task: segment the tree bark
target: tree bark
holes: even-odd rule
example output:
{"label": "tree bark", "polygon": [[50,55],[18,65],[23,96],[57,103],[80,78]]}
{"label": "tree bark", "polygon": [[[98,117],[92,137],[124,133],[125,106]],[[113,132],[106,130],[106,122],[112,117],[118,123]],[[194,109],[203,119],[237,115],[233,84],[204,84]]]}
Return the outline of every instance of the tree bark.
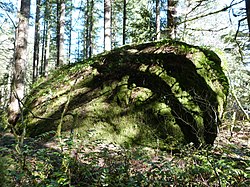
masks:
{"label": "tree bark", "polygon": [[127,7],[126,8],[127,4],[127,0],[123,0],[123,39],[122,44],[125,45],[126,43],[126,28],[127,14],[127,9],[126,11]]}
{"label": "tree bark", "polygon": [[[46,20],[44,20],[43,25],[42,40],[42,50],[40,66],[40,75],[43,75],[43,70],[45,62],[45,49],[46,51],[45,47],[46,37],[47,35]],[[46,11],[47,12],[45,8],[44,15],[46,15]]]}
{"label": "tree bark", "polygon": [[25,86],[25,67],[27,59],[27,49],[28,29],[29,25],[30,7],[30,0],[22,0],[21,2],[21,6],[19,16],[18,14],[19,19],[18,23],[16,40],[15,53],[14,60],[15,58],[15,63],[13,75],[12,85],[12,89],[8,111],[8,118],[9,116],[8,122],[14,126],[16,122],[20,113],[21,109],[20,110],[21,105],[20,101],[24,98]]}
{"label": "tree bark", "polygon": [[250,35],[250,0],[245,0],[246,6],[246,12],[248,25],[249,33],[249,37]]}
{"label": "tree bark", "polygon": [[167,34],[168,38],[173,38],[171,39],[175,38],[176,32],[176,25],[174,16],[176,13],[176,7],[177,1],[175,0],[168,0],[167,2],[168,6],[167,11]]}
{"label": "tree bark", "polygon": [[73,27],[72,29],[73,14],[72,15],[73,11],[72,13],[73,9],[73,4],[72,0],[69,0],[70,6],[69,4],[70,8],[69,6],[70,11],[69,14],[70,18],[69,27],[69,41],[68,56],[68,63],[71,64],[71,49],[72,45],[71,47],[72,43],[72,33]]}
{"label": "tree bark", "polygon": [[107,51],[111,50],[111,0],[104,0],[104,50]]}
{"label": "tree bark", "polygon": [[88,49],[89,47],[88,53],[88,57],[91,58],[93,51],[93,40],[92,42],[93,38],[92,34],[93,30],[93,23],[94,25],[93,20],[93,12],[94,4],[93,0],[91,0],[90,3],[90,12],[89,27],[89,35],[88,33],[89,44]]}
{"label": "tree bark", "polygon": [[65,0],[57,0],[57,20],[58,18],[57,25],[58,23],[57,28],[57,61],[56,65],[57,67],[63,65],[64,63],[64,39],[65,21]]}
{"label": "tree bark", "polygon": [[89,13],[90,15],[89,8],[89,0],[86,0],[86,4],[85,19],[85,27],[84,34],[83,49],[83,54],[85,59],[89,58],[88,57],[89,40],[89,16],[90,18]]}
{"label": "tree bark", "polygon": [[156,39],[159,40],[160,40],[161,33],[160,30],[160,0],[156,0]]}
{"label": "tree bark", "polygon": [[92,34],[93,30],[93,12],[94,4],[93,0],[87,0],[86,5],[87,6],[85,14],[86,16],[85,32],[84,41],[84,54],[85,58],[90,58],[92,56],[93,50]]}
{"label": "tree bark", "polygon": [[48,76],[48,67],[50,52],[50,48],[51,32],[50,34],[51,26],[51,22],[50,18],[51,12],[51,4],[50,0],[46,0],[46,21],[45,19],[46,23],[46,31],[45,48],[44,65],[43,70],[44,68],[43,72],[45,77]]}
{"label": "tree bark", "polygon": [[36,3],[36,9],[35,26],[35,33],[34,44],[33,61],[33,82],[35,82],[38,76],[38,72],[39,58],[39,52],[40,36],[40,22],[39,24],[40,16],[40,8],[41,0],[37,0]]}

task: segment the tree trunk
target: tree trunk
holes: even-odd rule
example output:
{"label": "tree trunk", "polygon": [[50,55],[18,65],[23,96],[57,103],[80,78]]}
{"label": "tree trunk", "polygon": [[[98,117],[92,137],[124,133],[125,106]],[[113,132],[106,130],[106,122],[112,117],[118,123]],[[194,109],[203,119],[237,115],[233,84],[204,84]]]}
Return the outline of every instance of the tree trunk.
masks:
{"label": "tree trunk", "polygon": [[249,34],[250,37],[250,0],[245,0],[246,6],[246,12],[248,24]]}
{"label": "tree trunk", "polygon": [[40,16],[40,8],[41,0],[37,0],[36,3],[36,9],[35,26],[35,33],[34,44],[33,61],[33,82],[35,82],[38,76],[38,72],[37,69],[38,71],[39,59],[39,52],[40,36],[40,22],[39,24]]}
{"label": "tree trunk", "polygon": [[46,20],[45,19],[46,25],[46,31],[45,48],[44,65],[43,71],[44,75],[44,76],[48,76],[48,64],[50,53],[50,45],[51,35],[50,37],[51,23],[50,17],[51,11],[51,4],[50,0],[46,0],[46,16],[45,14]]}
{"label": "tree trunk", "polygon": [[160,0],[156,0],[156,39],[159,40],[160,40],[161,33],[160,32]]}
{"label": "tree trunk", "polygon": [[104,0],[104,50],[107,51],[111,50],[111,0]]}
{"label": "tree trunk", "polygon": [[94,4],[93,0],[87,0],[86,7],[87,5],[85,14],[86,16],[85,32],[84,41],[84,54],[85,58],[90,58],[92,56],[93,50],[92,34],[93,30],[93,12]]}
{"label": "tree trunk", "polygon": [[176,7],[177,1],[175,0],[168,0],[167,3],[168,3],[167,14],[167,34],[168,38],[173,38],[171,39],[175,38],[176,34],[176,25],[174,16],[176,13]]}
{"label": "tree trunk", "polygon": [[[46,29],[47,29],[46,26],[46,19],[43,23],[43,27],[42,40],[42,52],[41,56],[40,69],[40,75],[43,75],[43,69],[45,62],[45,45],[47,32]],[[46,15],[46,11],[47,12],[45,9],[44,15]]]}
{"label": "tree trunk", "polygon": [[[77,46],[77,61],[80,61],[80,59],[82,56],[81,55],[81,51],[80,53],[81,49],[80,51],[81,44],[80,46],[80,40],[82,39],[81,34],[82,33],[78,32],[78,36],[77,41],[78,41]],[[84,52],[84,47],[83,50]]]}
{"label": "tree trunk", "polygon": [[56,65],[57,67],[63,65],[64,63],[64,39],[65,15],[65,0],[57,0],[57,20],[58,18],[57,25],[58,23],[57,28],[57,61]]}
{"label": "tree trunk", "polygon": [[70,9],[69,15],[70,13],[69,17],[70,15],[69,30],[69,41],[68,56],[68,63],[71,64],[71,49],[72,45],[71,47],[72,43],[72,23],[73,19],[72,14],[73,8],[73,4],[72,0],[70,0],[69,5],[70,3],[69,7],[70,5],[69,9]]}
{"label": "tree trunk", "polygon": [[48,23],[46,38],[45,46],[45,50],[44,65],[43,76],[47,77],[48,75],[48,66],[49,62],[50,50],[50,42],[51,38],[50,33],[50,26],[49,24],[51,23]]}
{"label": "tree trunk", "polygon": [[92,40],[93,35],[92,37],[93,27],[93,23],[94,25],[93,20],[93,12],[94,4],[93,0],[91,0],[90,3],[90,11],[89,26],[89,36],[88,34],[89,38],[88,36],[89,41],[88,52],[88,57],[91,58],[93,51],[93,40],[92,42],[93,38]]}
{"label": "tree trunk", "polygon": [[85,27],[84,34],[83,49],[83,54],[85,59],[89,58],[88,57],[88,54],[89,44],[90,46],[89,41],[89,33],[90,17],[90,11],[89,0],[87,0],[86,3],[85,19]]}
{"label": "tree trunk", "polygon": [[8,120],[10,124],[15,125],[21,110],[20,109],[21,105],[20,100],[21,102],[24,97],[25,85],[25,67],[27,59],[27,49],[28,29],[29,25],[30,7],[30,0],[22,0],[21,2],[21,6],[19,16],[18,14],[19,20],[17,30],[16,42],[15,51],[15,63],[13,75],[12,90],[9,107],[8,110],[9,119]]}
{"label": "tree trunk", "polygon": [[126,5],[127,7],[127,0],[123,0],[123,39],[122,44],[125,45],[126,43],[126,26],[127,12],[126,7],[127,9]]}

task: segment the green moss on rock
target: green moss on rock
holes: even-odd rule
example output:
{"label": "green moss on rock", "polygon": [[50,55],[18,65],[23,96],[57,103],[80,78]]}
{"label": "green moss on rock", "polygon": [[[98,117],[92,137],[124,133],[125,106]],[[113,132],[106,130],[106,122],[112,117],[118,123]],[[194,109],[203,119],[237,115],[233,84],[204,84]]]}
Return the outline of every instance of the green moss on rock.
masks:
{"label": "green moss on rock", "polygon": [[[179,42],[167,40],[156,42],[127,46],[103,53],[83,63],[67,66],[57,70],[46,79],[40,80],[34,87],[25,103],[27,107],[24,117],[28,135],[35,136],[47,131],[55,130],[61,118],[62,111],[66,109],[63,127],[65,131],[74,129],[82,134],[91,133],[93,139],[103,139],[121,144],[145,144],[150,146],[169,145],[192,142],[196,145],[205,144],[212,144],[217,134],[217,127],[220,123],[218,116],[225,104],[228,91],[228,81],[222,70],[220,59],[214,52],[198,47]],[[18,124],[17,128],[21,129],[22,125]]]}

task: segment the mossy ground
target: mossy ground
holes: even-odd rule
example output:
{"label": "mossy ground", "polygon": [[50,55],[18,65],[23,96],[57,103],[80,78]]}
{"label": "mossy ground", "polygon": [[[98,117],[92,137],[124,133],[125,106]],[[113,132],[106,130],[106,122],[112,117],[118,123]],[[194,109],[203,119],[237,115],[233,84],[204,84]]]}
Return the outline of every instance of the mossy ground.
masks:
{"label": "mossy ground", "polygon": [[16,126],[20,132],[25,125],[27,129],[27,135],[34,136],[56,129],[58,124],[63,120],[63,131],[68,132],[73,131],[83,135],[91,133],[91,139],[104,139],[110,142],[114,142],[124,145],[142,144],[149,145],[153,147],[160,144],[164,147],[184,143],[193,142],[197,145],[201,143],[209,144],[213,142],[216,136],[216,129],[219,124],[218,115],[225,102],[228,90],[228,82],[222,70],[218,56],[213,52],[183,43],[165,40],[158,42],[128,46],[105,53],[83,62],[63,67],[51,73],[49,77],[41,79],[35,83],[31,92],[26,99],[24,110],[24,121]]}

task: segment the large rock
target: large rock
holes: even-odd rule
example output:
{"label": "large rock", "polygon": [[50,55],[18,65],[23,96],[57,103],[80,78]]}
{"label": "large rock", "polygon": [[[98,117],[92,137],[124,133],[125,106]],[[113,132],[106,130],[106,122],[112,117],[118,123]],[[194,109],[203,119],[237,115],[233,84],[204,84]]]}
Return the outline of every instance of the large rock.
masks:
{"label": "large rock", "polygon": [[[228,81],[222,70],[220,58],[212,51],[180,42],[164,41],[122,47],[100,55],[84,62],[61,68],[50,75],[48,79],[40,80],[34,87],[26,101],[26,108],[24,114],[24,123],[27,127],[28,135],[35,136],[48,131],[55,130],[62,118],[64,131],[76,129],[79,134],[85,134],[94,139],[102,139],[123,144],[137,143],[155,146],[173,145],[192,142],[197,146],[201,144],[213,144],[217,134],[217,130],[228,92]],[[18,129],[23,125],[19,124]]]}

